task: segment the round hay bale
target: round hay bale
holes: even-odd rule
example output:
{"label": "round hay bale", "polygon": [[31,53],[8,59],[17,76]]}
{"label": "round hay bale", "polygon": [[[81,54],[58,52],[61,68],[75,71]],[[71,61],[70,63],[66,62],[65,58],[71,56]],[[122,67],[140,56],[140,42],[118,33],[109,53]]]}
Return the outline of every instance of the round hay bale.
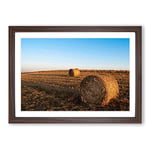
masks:
{"label": "round hay bale", "polygon": [[76,77],[80,76],[80,70],[77,68],[73,69],[70,69],[69,72],[69,76]]}
{"label": "round hay bale", "polygon": [[111,99],[116,97],[118,95],[119,91],[118,83],[116,79],[114,77],[106,75],[100,75],[98,76],[92,75],[85,77],[82,81],[80,85],[80,87],[81,97],[82,101],[90,103],[95,104],[105,105],[108,104]]}

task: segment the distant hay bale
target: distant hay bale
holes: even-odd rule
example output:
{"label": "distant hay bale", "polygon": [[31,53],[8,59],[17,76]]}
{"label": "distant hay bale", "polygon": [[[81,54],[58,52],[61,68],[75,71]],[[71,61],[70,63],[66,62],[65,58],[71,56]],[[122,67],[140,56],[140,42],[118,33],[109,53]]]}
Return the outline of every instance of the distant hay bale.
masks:
{"label": "distant hay bale", "polygon": [[70,69],[69,72],[69,76],[76,77],[80,76],[80,70],[77,68],[73,69]]}
{"label": "distant hay bale", "polygon": [[114,77],[106,75],[101,75],[97,76],[93,75],[88,75],[90,76],[85,77],[82,81],[80,85],[80,87],[81,97],[82,101],[89,103],[104,105],[108,104],[111,99],[116,97],[118,95],[119,91],[118,83],[116,79]]}

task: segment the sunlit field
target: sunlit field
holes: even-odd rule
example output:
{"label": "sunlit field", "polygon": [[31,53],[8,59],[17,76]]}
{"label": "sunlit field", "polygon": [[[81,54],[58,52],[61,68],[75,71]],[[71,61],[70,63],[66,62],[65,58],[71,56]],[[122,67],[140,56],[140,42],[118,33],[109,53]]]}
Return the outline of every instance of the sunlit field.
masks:
{"label": "sunlit field", "polygon": [[[22,111],[113,111],[128,111],[129,109],[129,71],[125,71],[103,70],[81,70],[80,69],[81,73],[79,77],[70,77],[68,74],[68,70],[60,70],[56,71],[42,71],[36,72],[22,73],[21,76],[21,107]],[[88,76],[89,75],[101,75],[101,74],[114,76],[118,82],[119,86],[119,94],[117,98],[111,99],[111,100],[107,105],[103,106],[101,106],[97,104],[91,104],[85,103],[81,101],[80,90],[80,83],[84,77]]]}

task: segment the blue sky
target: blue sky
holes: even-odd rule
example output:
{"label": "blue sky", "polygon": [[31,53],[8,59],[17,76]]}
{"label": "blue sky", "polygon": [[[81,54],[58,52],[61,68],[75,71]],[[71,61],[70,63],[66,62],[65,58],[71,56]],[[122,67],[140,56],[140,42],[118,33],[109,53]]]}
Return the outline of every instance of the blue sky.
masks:
{"label": "blue sky", "polygon": [[127,38],[22,38],[21,41],[21,56],[22,72],[34,71],[43,70],[54,70],[74,68],[85,69],[102,69],[125,70],[129,70],[129,39]]}

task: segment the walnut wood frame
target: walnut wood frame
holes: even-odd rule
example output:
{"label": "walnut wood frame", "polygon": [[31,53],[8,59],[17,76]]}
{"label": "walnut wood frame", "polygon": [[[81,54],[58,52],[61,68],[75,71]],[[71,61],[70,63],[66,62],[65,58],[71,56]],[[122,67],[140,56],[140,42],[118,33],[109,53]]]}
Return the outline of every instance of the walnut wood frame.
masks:
{"label": "walnut wood frame", "polygon": [[[142,27],[140,26],[9,26],[9,123],[141,123],[142,121]],[[136,59],[135,66],[136,64],[135,70],[136,78],[135,76],[136,82],[135,90],[136,92],[135,96],[136,98],[135,113],[135,117],[16,117],[15,114],[15,32],[135,32],[136,38],[135,36],[136,44],[135,42],[136,49],[136,53],[135,55]]]}

